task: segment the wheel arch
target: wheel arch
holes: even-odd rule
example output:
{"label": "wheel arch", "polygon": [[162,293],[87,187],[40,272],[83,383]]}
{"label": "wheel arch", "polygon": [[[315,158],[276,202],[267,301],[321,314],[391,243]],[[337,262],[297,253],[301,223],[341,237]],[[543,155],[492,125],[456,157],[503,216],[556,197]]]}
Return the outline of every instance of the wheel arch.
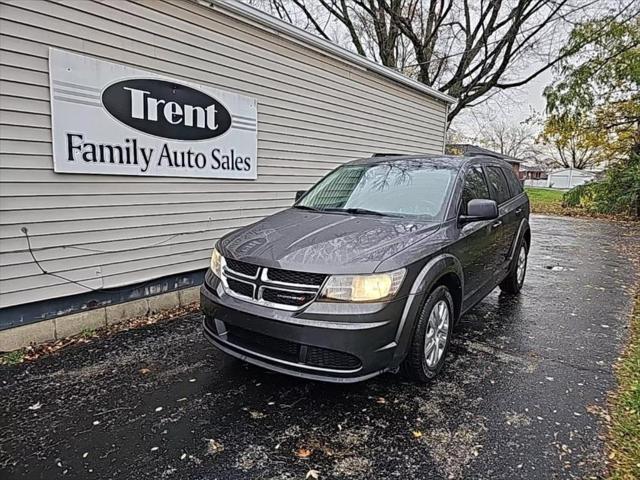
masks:
{"label": "wheel arch", "polygon": [[515,237],[509,253],[509,262],[513,261],[516,253],[522,240],[526,241],[528,246],[527,251],[531,245],[531,232],[529,223],[527,219],[523,218],[519,226],[517,234]]}
{"label": "wheel arch", "polygon": [[432,285],[429,289],[424,298],[426,299],[431,292],[440,286],[446,286],[453,300],[454,314],[454,319],[456,323],[461,316],[463,296],[462,283],[460,278],[457,273],[458,272],[450,271],[440,276]]}
{"label": "wheel arch", "polygon": [[433,289],[440,285],[445,285],[450,291],[455,303],[459,303],[456,314],[460,312],[464,289],[464,276],[462,266],[459,260],[454,256],[450,254],[442,254],[429,261],[418,276],[411,290],[411,294],[421,294],[421,304],[433,290]]}
{"label": "wheel arch", "polygon": [[531,245],[531,231],[529,226],[527,222],[523,235],[523,239],[527,242],[527,249],[530,249]]}
{"label": "wheel arch", "polygon": [[393,362],[396,366],[403,360],[409,347],[409,342],[416,324],[416,317],[422,308],[425,302],[433,290],[441,285],[446,286],[450,293],[454,302],[454,324],[460,317],[464,295],[464,277],[461,263],[456,257],[448,253],[444,253],[433,258],[422,268],[411,287],[410,294],[404,309],[395,340],[398,345]]}
{"label": "wheel arch", "polygon": [[462,300],[464,297],[464,276],[462,266],[459,260],[453,254],[445,253],[437,256],[428,261],[416,278],[410,290],[410,294],[408,302],[405,307],[396,338],[397,341],[405,328],[409,330],[413,328],[413,318],[418,310],[422,307],[428,296],[437,286],[444,285],[448,287],[454,300],[455,316],[457,321],[462,308]]}

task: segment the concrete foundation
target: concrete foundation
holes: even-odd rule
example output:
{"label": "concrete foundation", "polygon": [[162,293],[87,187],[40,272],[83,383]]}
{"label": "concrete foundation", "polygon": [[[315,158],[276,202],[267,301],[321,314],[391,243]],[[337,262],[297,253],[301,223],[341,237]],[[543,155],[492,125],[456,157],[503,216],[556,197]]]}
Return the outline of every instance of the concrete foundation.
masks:
{"label": "concrete foundation", "polygon": [[157,313],[181,306],[186,306],[199,303],[199,287],[191,287],[182,290],[169,292],[155,296],[72,314],[0,331],[0,352],[6,352],[20,349],[32,345],[73,336],[86,330],[93,330],[112,325],[134,318]]}

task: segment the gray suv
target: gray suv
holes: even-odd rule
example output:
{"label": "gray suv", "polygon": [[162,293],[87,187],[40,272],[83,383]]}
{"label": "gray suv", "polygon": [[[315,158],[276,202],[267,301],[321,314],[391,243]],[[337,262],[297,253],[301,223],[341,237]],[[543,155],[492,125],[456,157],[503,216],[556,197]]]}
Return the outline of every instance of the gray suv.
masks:
{"label": "gray suv", "polygon": [[201,292],[204,334],[222,352],[262,367],[305,378],[335,382],[357,382],[387,371],[401,371],[419,381],[428,381],[442,369],[456,321],[497,286],[510,295],[518,293],[523,284],[531,239],[528,199],[510,165],[493,157],[417,156],[380,156],[352,161],[332,171],[307,192],[299,192],[294,206],[227,235],[216,244]]}

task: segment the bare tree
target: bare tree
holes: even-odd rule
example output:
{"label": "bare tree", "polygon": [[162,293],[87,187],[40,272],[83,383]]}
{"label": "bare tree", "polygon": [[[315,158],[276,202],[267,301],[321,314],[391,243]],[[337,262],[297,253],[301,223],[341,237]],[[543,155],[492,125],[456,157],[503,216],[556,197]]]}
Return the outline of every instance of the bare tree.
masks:
{"label": "bare tree", "polygon": [[[576,53],[582,45],[575,45],[570,49],[560,49],[565,40],[567,23],[579,21],[589,14],[609,5],[605,0],[247,0],[260,7],[267,8],[284,20],[313,31],[325,39],[335,38],[335,21],[347,32],[347,42],[356,52],[402,72],[457,99],[449,114],[450,121],[464,109],[478,104],[497,92],[524,85],[565,58]],[[627,3],[619,8],[621,17],[628,15],[634,0],[619,0]]]}
{"label": "bare tree", "polygon": [[475,142],[484,147],[511,157],[523,160],[533,160],[539,155],[540,151],[536,147],[536,134],[531,126],[526,123],[510,124],[505,121],[499,121],[485,126],[475,138]]}
{"label": "bare tree", "polygon": [[446,134],[446,145],[453,144],[461,144],[474,143],[476,139],[474,139],[458,129],[452,126],[448,126]]}

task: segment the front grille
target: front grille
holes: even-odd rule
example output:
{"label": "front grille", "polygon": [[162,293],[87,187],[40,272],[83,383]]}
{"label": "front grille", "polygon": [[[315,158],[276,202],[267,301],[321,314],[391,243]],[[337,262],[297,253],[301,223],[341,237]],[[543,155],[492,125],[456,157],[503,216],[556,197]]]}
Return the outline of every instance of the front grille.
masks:
{"label": "front grille", "polygon": [[226,324],[227,342],[242,347],[254,352],[294,363],[336,370],[355,370],[361,366],[360,360],[351,354],[313,346],[307,346],[306,358],[300,359],[302,345],[294,342],[273,337],[232,325]]}
{"label": "front grille", "polygon": [[232,259],[225,258],[226,265],[222,272],[223,276],[223,282],[229,294],[242,296],[244,300],[259,304],[266,304],[280,309],[294,311],[313,301],[326,278],[326,275],[313,273],[267,268]]}
{"label": "front grille", "polygon": [[361,363],[359,359],[356,357],[347,353],[337,351],[313,346],[309,346],[307,352],[306,363],[313,366],[336,369],[352,370],[360,367]]}
{"label": "front grille", "polygon": [[235,280],[231,278],[228,278],[227,281],[229,288],[236,293],[243,296],[248,297],[253,297],[253,285],[245,282]]}
{"label": "front grille", "polygon": [[327,275],[321,274],[293,271],[269,268],[267,273],[268,279],[275,281],[287,283],[320,286],[324,281]]}
{"label": "front grille", "polygon": [[266,301],[285,305],[296,306],[301,306],[309,302],[315,297],[315,293],[301,293],[282,290],[278,290],[269,288],[265,288],[262,293],[262,298]]}
{"label": "front grille", "polygon": [[248,263],[236,260],[225,258],[225,261],[229,269],[240,274],[252,277],[255,277],[257,273],[259,267]]}
{"label": "front grille", "polygon": [[256,352],[277,358],[297,363],[299,355],[299,345],[293,342],[279,339],[231,325],[227,325],[227,339],[229,342]]}

